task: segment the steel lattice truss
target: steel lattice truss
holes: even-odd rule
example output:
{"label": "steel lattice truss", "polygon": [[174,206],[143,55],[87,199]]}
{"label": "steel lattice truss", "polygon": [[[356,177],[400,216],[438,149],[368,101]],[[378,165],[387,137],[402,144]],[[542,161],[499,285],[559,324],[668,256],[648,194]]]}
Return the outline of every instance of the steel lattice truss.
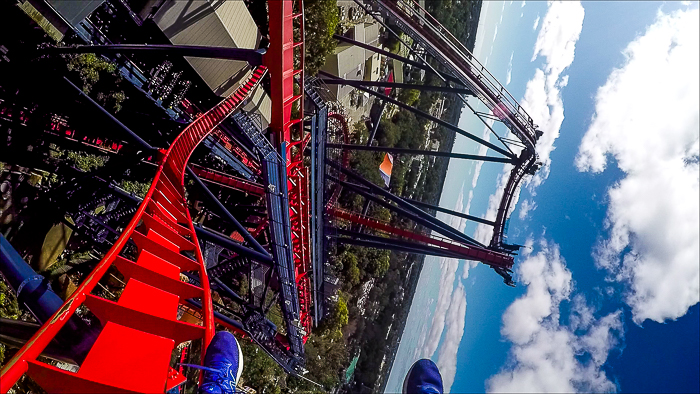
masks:
{"label": "steel lattice truss", "polygon": [[[3,369],[0,390],[6,393],[25,372],[48,391],[77,390],[88,392],[140,391],[165,392],[185,379],[171,364],[172,348],[184,341],[202,339],[206,347],[217,324],[251,338],[289,373],[303,374],[305,342],[314,324],[323,316],[324,257],[329,240],[356,245],[483,261],[509,281],[515,247],[503,243],[503,231],[512,200],[525,174],[532,174],[538,167],[535,146],[540,134],[529,116],[497,80],[451,34],[413,0],[355,0],[369,13],[372,6],[419,43],[443,65],[444,71],[435,70],[417,53],[418,60],[402,60],[437,73],[448,86],[431,89],[477,97],[491,112],[483,114],[464,101],[482,121],[500,120],[518,141],[496,136],[503,147],[482,139],[434,117],[428,118],[484,145],[504,157],[455,154],[449,157],[504,162],[513,166],[495,221],[480,222],[495,227],[490,243],[486,246],[437,220],[424,210],[441,209],[398,197],[349,171],[349,151],[360,148],[349,143],[347,122],[336,104],[323,99],[323,80],[304,80],[303,3],[299,0],[268,1],[270,44],[268,52],[227,48],[120,45],[46,49],[53,52],[132,53],[148,51],[243,60],[253,66],[248,78],[235,92],[188,125],[169,147],[158,152],[158,169],[147,195],[141,200],[111,185],[81,192],[85,199],[70,205],[75,229],[94,241],[106,254],[78,288]],[[98,318],[102,328],[92,341],[77,373],[60,370],[36,360],[82,305]],[[349,190],[412,221],[429,231],[409,231],[336,206],[340,189]],[[265,78],[269,81],[272,110],[269,138],[251,115],[237,110]],[[90,294],[112,265],[126,277],[126,285],[117,303]],[[187,163],[199,143],[238,169],[239,175]],[[374,89],[392,87],[385,82],[365,83],[327,77],[326,82],[347,84],[398,105],[396,101]],[[280,305],[285,335],[267,317],[274,305]],[[108,116],[149,151],[153,148],[110,115]],[[246,279],[248,292],[239,296],[230,284]],[[195,324],[177,319],[185,314],[194,318]],[[185,179],[194,181],[194,188],[185,191]],[[106,208],[97,215],[95,209],[99,204]],[[222,300],[212,301],[213,290]],[[191,210],[199,215],[194,225]],[[232,201],[243,195],[245,203]],[[198,207],[193,210],[195,193]],[[363,147],[373,151],[382,147]]]}
{"label": "steel lattice truss", "polygon": [[[490,266],[503,277],[506,284],[513,285],[510,273],[513,263],[513,254],[520,246],[507,244],[503,241],[507,217],[514,197],[525,175],[534,173],[539,166],[535,147],[538,139],[542,134],[527,113],[512,96],[467,49],[464,45],[414,0],[355,0],[355,2],[401,41],[406,44],[384,21],[389,20],[441,64],[443,70],[438,70],[431,66],[423,56],[408,45],[416,59],[412,60],[356,42],[351,43],[405,62],[434,73],[447,84],[459,84],[460,88],[426,88],[430,90],[443,89],[454,94],[489,128],[500,144],[487,141],[431,115],[403,103],[373,88],[406,88],[405,84],[346,80],[324,73],[324,83],[348,85],[415,114],[464,136],[488,148],[501,156],[482,156],[452,152],[436,152],[375,146],[354,145],[336,142],[340,137],[328,137],[325,142],[326,180],[335,186],[324,201],[327,216],[336,219],[328,221],[334,224],[326,230],[337,242],[399,251],[480,261]],[[419,154],[471,160],[507,163],[512,168],[494,221],[474,217],[420,202],[407,201],[375,185],[349,170],[337,160],[338,151],[376,151],[397,154]],[[441,211],[492,226],[493,232],[489,243],[485,245],[465,235],[427,214],[425,210]],[[369,203],[379,204],[403,218],[409,219],[426,230],[420,231],[402,229],[366,216]],[[364,210],[360,214],[339,208],[336,203],[341,188],[361,195],[365,200]],[[506,127],[510,135],[506,137],[499,136],[487,121],[499,121]],[[488,113],[477,111],[465,96],[474,96],[488,109]],[[362,228],[370,228],[382,237],[366,232]],[[374,11],[380,13],[385,19],[379,19]],[[414,85],[414,89],[422,89],[421,85]],[[341,37],[342,41],[352,41]]]}

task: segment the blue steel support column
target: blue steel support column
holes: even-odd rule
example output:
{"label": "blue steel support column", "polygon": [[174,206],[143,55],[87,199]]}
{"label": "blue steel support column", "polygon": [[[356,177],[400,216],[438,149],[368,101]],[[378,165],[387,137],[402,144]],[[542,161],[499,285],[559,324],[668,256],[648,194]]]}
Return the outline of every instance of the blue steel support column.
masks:
{"label": "blue steel support column", "polygon": [[[0,234],[0,270],[15,292],[19,303],[25,305],[42,325],[63,305],[63,300],[52,290],[47,280],[42,276],[37,274],[21,257],[6,239]],[[57,337],[70,351],[71,356],[75,361],[82,362],[95,341],[101,327],[89,326],[77,316],[72,316]]]}
{"label": "blue steel support column", "polygon": [[475,135],[463,130],[456,126],[439,118],[433,116],[425,112],[408,105],[390,97],[362,86],[354,83],[355,81],[338,78],[333,78],[340,82],[372,95],[378,98],[414,113],[415,114],[446,128],[456,132],[472,140],[490,148],[510,158],[516,158],[517,156],[513,153],[499,147]]}
{"label": "blue steel support column", "polygon": [[[343,181],[327,173],[326,177],[347,189],[361,195],[367,199],[379,204],[390,210],[397,212],[398,214],[439,233],[446,237],[470,244],[474,246],[485,247],[481,243],[462,233],[457,230],[422,211],[416,212],[412,212],[406,208],[408,204],[397,202],[397,205],[393,205],[388,202],[357,186],[348,182]],[[419,214],[424,214],[422,218]],[[427,221],[426,216],[429,218]]]}
{"label": "blue steel support column", "polygon": [[451,152],[435,151],[417,149],[397,148],[393,147],[375,146],[337,143],[327,143],[326,146],[329,149],[342,149],[362,151],[368,151],[383,152],[395,154],[423,155],[428,156],[446,157],[450,158],[470,160],[478,160],[491,162],[517,164],[517,160],[512,158],[497,157],[468,154],[464,154]]}
{"label": "blue steel support column", "polygon": [[159,53],[180,56],[198,57],[246,61],[252,66],[258,66],[262,64],[262,58],[266,51],[265,49],[248,49],[225,47],[217,47],[182,45],[164,45],[142,44],[117,44],[113,45],[87,45],[72,47],[47,47],[43,51],[49,53]]}
{"label": "blue steel support column", "polygon": [[101,113],[107,117],[123,131],[127,133],[131,138],[145,149],[149,151],[156,151],[153,147],[126,126],[86,94],[79,88],[68,79],[69,78],[64,77],[64,80],[74,88],[80,95],[85,97],[92,105],[99,109]]}
{"label": "blue steel support column", "polygon": [[198,185],[205,193],[211,202],[215,205],[222,215],[230,221],[234,225],[236,229],[248,243],[250,243],[253,248],[262,254],[269,255],[269,254],[238,221],[211,192],[198,176],[193,172],[188,165],[186,168],[188,175],[193,178]]}

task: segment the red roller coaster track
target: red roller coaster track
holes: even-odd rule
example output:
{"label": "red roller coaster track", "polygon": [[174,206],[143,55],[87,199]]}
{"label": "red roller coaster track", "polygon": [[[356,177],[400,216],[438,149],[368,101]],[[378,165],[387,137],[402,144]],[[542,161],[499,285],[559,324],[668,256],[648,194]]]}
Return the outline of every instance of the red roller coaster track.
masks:
{"label": "red roller coaster track", "polygon": [[[163,392],[183,382],[185,378],[176,370],[170,367],[171,354],[176,345],[186,340],[203,339],[206,348],[214,333],[214,321],[210,288],[202,256],[185,198],[184,174],[188,159],[199,143],[240,106],[267,73],[266,67],[261,66],[254,69],[248,81],[227,98],[186,127],[167,150],[162,151],[161,163],[148,192],[135,214],[117,241],[82,284],[54,315],[9,362],[2,372],[0,391],[6,393],[25,372],[48,392],[81,392],[86,393],[109,392]],[[100,319],[103,329],[77,373],[67,371],[39,362],[37,358],[78,308],[84,305]],[[117,303],[90,294],[113,263],[128,280]],[[202,326],[177,321],[178,305],[190,298],[202,298]],[[180,271],[199,271],[201,288],[180,281]],[[131,239],[136,245],[135,259],[130,259],[128,243]]]}
{"label": "red roller coaster track", "polygon": [[[304,111],[303,103],[304,87],[304,60],[305,54],[303,1],[299,0],[287,0],[285,1],[268,1],[270,45],[264,61],[270,71],[272,106],[270,128],[278,144],[283,144],[287,161],[287,173],[289,197],[289,212],[294,260],[300,307],[300,322],[307,333],[311,331],[312,324],[311,307],[311,278],[309,274],[311,269],[309,211],[309,177],[308,170],[303,163],[303,152],[310,139],[310,134],[305,135],[303,127]],[[298,29],[300,41],[294,41],[294,27]],[[299,139],[293,139],[294,130],[298,131]],[[299,60],[297,69],[295,65],[295,57]]]}

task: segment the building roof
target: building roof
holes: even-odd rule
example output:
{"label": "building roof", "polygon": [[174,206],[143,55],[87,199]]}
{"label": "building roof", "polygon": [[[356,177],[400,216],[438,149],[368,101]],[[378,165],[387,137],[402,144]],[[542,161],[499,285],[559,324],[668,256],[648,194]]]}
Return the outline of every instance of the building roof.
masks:
{"label": "building roof", "polygon": [[90,14],[102,4],[106,0],[84,0],[80,1],[70,0],[48,0],[48,2],[53,9],[57,12],[73,27],[82,21]]}
{"label": "building roof", "polygon": [[[217,46],[239,48],[257,48],[262,36],[243,1],[178,0],[164,3],[154,17],[154,21],[173,44],[182,45]],[[220,59],[185,57],[187,61],[216,95],[225,97],[234,92],[247,77],[251,69],[246,62]],[[258,87],[244,108],[247,111],[256,110],[263,116],[263,128],[269,124],[271,112],[271,100],[262,88]]]}
{"label": "building roof", "polygon": [[[328,56],[322,70],[344,79],[353,80],[363,80],[364,76],[365,64],[364,49],[350,44],[342,44],[337,46],[334,53]],[[354,88],[342,85],[335,85],[335,87],[332,86],[330,90],[335,100],[340,100],[349,94]]]}
{"label": "building roof", "polygon": [[394,74],[394,76],[395,82],[399,83],[403,83],[404,81],[404,64],[400,60],[392,59]]}
{"label": "building roof", "polygon": [[[225,1],[211,2],[203,0],[165,2],[153,19],[159,27],[173,44],[184,45],[217,46],[239,48],[257,48],[261,37],[256,25],[242,1]],[[237,88],[242,77],[246,74],[248,67],[246,62],[229,60],[185,57],[186,59],[214,93],[220,96],[227,96]]]}
{"label": "building roof", "polygon": [[364,26],[365,34],[364,32],[365,38],[365,44],[375,45],[378,43],[379,37],[379,23],[365,23]]}
{"label": "building roof", "polygon": [[375,53],[374,55],[369,57],[366,61],[364,80],[369,81],[378,81],[381,75],[382,57],[378,54]]}

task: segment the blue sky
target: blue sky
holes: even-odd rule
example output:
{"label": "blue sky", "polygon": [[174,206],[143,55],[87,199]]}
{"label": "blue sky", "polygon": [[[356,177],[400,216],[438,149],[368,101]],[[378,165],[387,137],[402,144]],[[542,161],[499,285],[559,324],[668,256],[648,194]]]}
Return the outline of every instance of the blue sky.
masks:
{"label": "blue sky", "polygon": [[[386,391],[398,392],[405,373],[416,358],[432,358],[440,367],[447,388],[453,392],[551,391],[682,392],[700,392],[700,307],[700,258],[699,83],[698,3],[626,2],[557,3],[531,2],[484,2],[474,54],[520,101],[544,133],[537,146],[545,167],[524,185],[509,222],[508,240],[529,245],[516,259],[517,289],[506,287],[492,270],[472,262],[427,257]],[[449,169],[440,205],[489,218],[495,214],[504,166],[453,160]],[[468,234],[487,240],[491,229],[445,216],[441,218]],[[460,120],[460,126],[475,133],[484,133],[484,126],[467,113]],[[478,152],[481,148],[458,136],[454,151]]]}

